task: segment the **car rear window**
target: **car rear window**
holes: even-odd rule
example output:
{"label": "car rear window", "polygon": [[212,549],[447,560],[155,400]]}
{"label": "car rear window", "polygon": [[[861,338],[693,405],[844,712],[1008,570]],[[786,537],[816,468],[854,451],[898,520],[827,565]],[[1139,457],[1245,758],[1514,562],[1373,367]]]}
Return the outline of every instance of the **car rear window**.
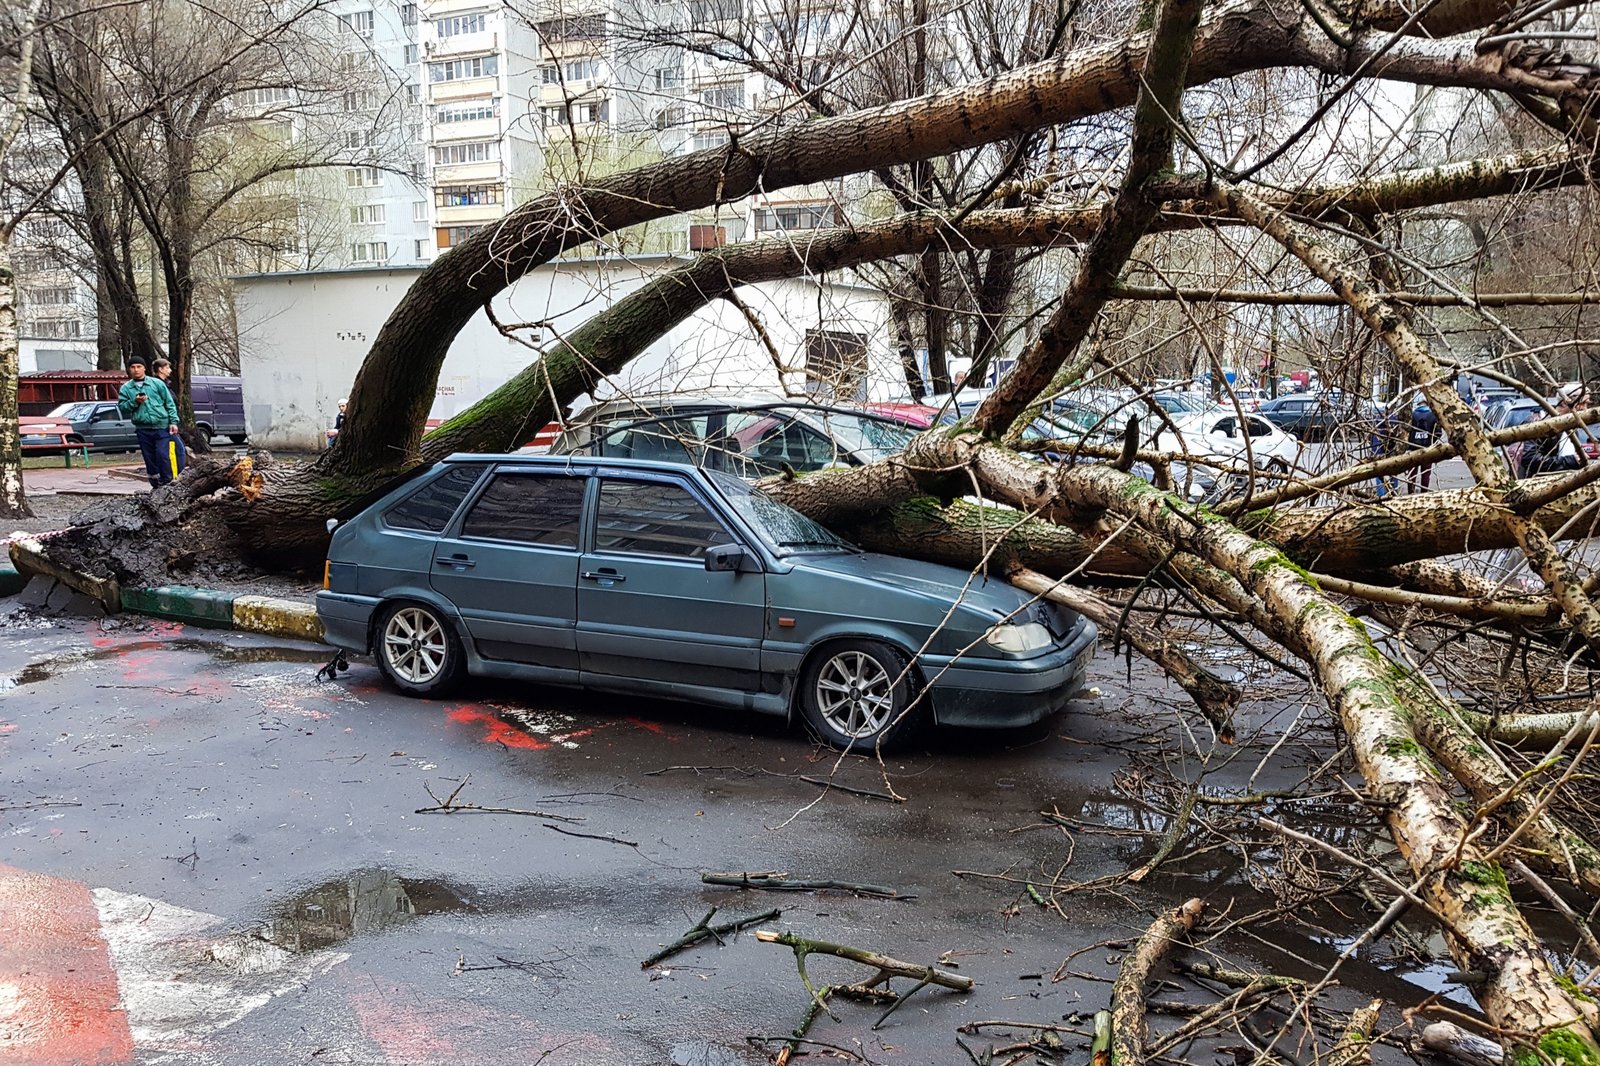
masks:
{"label": "car rear window", "polygon": [[586,481],[583,477],[547,475],[498,474],[473,505],[463,522],[461,536],[576,550]]}
{"label": "car rear window", "polygon": [[447,525],[463,499],[480,477],[487,464],[453,464],[445,474],[429,482],[401,503],[389,509],[384,515],[385,523],[392,527],[430,532],[441,532]]}

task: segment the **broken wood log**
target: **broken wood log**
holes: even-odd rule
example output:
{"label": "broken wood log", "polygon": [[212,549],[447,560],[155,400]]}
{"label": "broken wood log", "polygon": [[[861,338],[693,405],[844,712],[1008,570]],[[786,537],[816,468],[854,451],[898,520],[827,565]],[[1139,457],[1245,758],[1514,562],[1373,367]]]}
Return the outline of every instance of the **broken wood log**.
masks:
{"label": "broken wood log", "polygon": [[641,963],[641,969],[646,969],[672,955],[705,939],[716,938],[743,928],[780,917],[782,910],[775,908],[754,916],[730,921],[713,926],[709,924],[719,908],[712,907],[698,923],[682,936],[650,956]]}
{"label": "broken wood log", "polygon": [[1148,1034],[1144,1004],[1144,986],[1152,972],[1174,943],[1193,929],[1205,909],[1205,901],[1193,897],[1175,910],[1159,916],[1150,926],[1123,960],[1112,989],[1110,1046],[1112,1063],[1144,1063]]}
{"label": "broken wood log", "polygon": [[972,978],[935,967],[910,963],[876,952],[856,947],[806,939],[793,934],[759,930],[754,935],[760,942],[780,944],[792,948],[801,977],[807,988],[817,995],[805,971],[805,957],[810,954],[823,954],[842,958],[877,968],[878,974],[862,984],[870,986],[890,977],[899,976],[926,982],[959,991],[969,991],[976,985]]}
{"label": "broken wood log", "polygon": [[1454,1023],[1443,1021],[1430,1024],[1423,1029],[1422,1044],[1428,1050],[1464,1066],[1502,1066],[1504,1057],[1501,1046],[1496,1042],[1469,1032]]}
{"label": "broken wood log", "polygon": [[1368,1005],[1353,1012],[1344,1033],[1328,1058],[1328,1066],[1370,1066],[1372,1059],[1372,1045],[1383,1002],[1382,998],[1375,998]]}
{"label": "broken wood log", "polygon": [[879,897],[906,900],[915,899],[912,895],[902,894],[892,887],[846,882],[828,879],[812,880],[790,880],[787,874],[774,871],[758,872],[702,872],[702,883],[722,886],[784,891],[838,890]]}

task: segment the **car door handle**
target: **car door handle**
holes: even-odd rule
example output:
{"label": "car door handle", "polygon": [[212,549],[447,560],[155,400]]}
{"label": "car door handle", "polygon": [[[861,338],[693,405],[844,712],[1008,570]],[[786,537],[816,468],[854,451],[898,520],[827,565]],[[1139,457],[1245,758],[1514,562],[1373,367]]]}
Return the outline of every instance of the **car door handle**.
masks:
{"label": "car door handle", "polygon": [[447,558],[436,557],[435,561],[437,565],[453,567],[458,570],[465,570],[475,567],[475,561],[464,554],[457,553]]}
{"label": "car door handle", "polygon": [[583,579],[619,583],[625,581],[625,577],[617,573],[613,568],[603,568],[597,571],[585,571],[580,574]]}

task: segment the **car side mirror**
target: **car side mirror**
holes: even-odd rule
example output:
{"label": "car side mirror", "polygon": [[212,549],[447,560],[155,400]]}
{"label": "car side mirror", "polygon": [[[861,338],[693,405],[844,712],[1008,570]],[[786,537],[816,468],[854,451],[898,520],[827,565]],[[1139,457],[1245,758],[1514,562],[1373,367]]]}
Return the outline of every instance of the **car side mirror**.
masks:
{"label": "car side mirror", "polygon": [[723,544],[709,547],[704,554],[705,569],[711,572],[762,573],[762,568],[758,559],[751,555],[743,545],[735,544]]}

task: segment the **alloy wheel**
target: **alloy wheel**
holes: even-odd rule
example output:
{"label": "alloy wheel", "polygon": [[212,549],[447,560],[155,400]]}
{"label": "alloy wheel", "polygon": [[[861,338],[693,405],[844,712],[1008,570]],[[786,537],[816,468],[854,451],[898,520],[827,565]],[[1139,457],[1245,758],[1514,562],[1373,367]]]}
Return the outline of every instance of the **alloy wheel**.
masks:
{"label": "alloy wheel", "polygon": [[419,607],[406,607],[394,612],[384,627],[383,644],[385,658],[395,674],[408,683],[423,685],[435,680],[444,669],[447,655],[447,641],[442,625],[431,612]]}
{"label": "alloy wheel", "polygon": [[831,728],[848,738],[870,737],[880,732],[890,724],[894,710],[894,679],[875,657],[859,651],[846,651],[833,656],[819,670],[815,684],[816,707],[821,717]]}

